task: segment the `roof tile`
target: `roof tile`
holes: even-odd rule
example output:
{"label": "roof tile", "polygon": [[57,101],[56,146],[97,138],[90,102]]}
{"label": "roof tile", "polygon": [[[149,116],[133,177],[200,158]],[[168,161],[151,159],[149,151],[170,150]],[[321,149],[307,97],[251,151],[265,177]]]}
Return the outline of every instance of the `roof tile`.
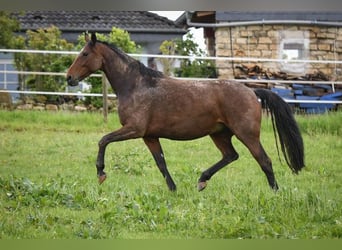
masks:
{"label": "roof tile", "polygon": [[128,31],[155,32],[186,33],[182,27],[177,25],[172,21],[166,18],[147,11],[25,11],[24,13],[20,12],[11,13],[20,21],[22,30],[45,28],[55,25],[61,30],[67,30],[82,31],[86,29],[90,31],[110,31],[114,27],[124,29]]}

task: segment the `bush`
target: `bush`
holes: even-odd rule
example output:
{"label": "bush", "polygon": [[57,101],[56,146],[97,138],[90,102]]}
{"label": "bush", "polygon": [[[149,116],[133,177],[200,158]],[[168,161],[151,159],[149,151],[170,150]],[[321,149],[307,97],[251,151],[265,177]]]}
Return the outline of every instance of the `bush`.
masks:
{"label": "bush", "polygon": [[[212,61],[204,60],[200,60],[182,59],[180,65],[180,67],[173,70],[174,75],[180,77],[184,77],[215,78],[217,77],[215,65]],[[205,52],[199,48],[198,44],[193,41],[193,35],[189,33],[186,36],[185,40],[180,39],[176,39],[172,41],[164,41],[160,47],[162,54],[169,55],[173,55],[175,54],[185,56],[205,56]],[[161,59],[161,63],[163,64],[165,74],[170,75],[171,69],[174,59]]]}

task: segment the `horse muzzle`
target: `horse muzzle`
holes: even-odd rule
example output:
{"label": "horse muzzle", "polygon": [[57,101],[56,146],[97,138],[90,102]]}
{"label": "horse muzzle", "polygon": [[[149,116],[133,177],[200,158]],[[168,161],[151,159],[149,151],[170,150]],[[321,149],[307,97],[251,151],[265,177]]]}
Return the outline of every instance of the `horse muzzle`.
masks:
{"label": "horse muzzle", "polygon": [[77,86],[79,84],[79,80],[75,78],[74,78],[70,75],[66,77],[68,78],[66,79],[69,86]]}

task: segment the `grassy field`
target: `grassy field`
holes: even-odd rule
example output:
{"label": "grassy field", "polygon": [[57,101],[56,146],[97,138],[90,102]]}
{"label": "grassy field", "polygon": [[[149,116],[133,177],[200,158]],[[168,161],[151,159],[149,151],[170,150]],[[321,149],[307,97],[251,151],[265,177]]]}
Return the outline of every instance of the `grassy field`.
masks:
{"label": "grassy field", "polygon": [[110,115],[108,124],[103,123],[101,114],[92,113],[40,112],[0,111],[0,239],[35,238],[43,239],[90,238],[140,239],[251,238],[263,239],[272,238],[327,239],[342,238],[342,112],[326,115],[296,117],[303,133],[307,167],[298,175],[293,175],[287,166],[278,159],[270,120],[264,116],[262,127],[262,141],[266,150],[272,159],[280,190],[276,193],[269,189],[265,176],[246,148],[236,139],[233,143],[240,155],[240,159],[218,172],[208,183],[208,187],[202,192],[197,191],[197,180],[201,172],[219,159],[221,155],[208,138],[185,142],[162,140],[165,156],[171,173],[177,185],[178,192],[170,193],[162,177],[142,140],[134,140],[110,144],[107,149],[106,162],[107,181],[101,186],[97,184],[95,164],[98,140],[106,133],[119,127],[116,113]]}

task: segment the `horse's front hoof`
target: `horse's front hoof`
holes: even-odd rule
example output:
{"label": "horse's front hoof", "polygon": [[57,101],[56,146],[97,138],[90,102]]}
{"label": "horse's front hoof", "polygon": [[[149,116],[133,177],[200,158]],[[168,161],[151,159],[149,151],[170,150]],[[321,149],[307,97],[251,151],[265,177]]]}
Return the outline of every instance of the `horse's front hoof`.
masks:
{"label": "horse's front hoof", "polygon": [[207,185],[207,182],[199,182],[198,185],[198,191],[201,191],[205,189]]}
{"label": "horse's front hoof", "polygon": [[103,175],[98,176],[99,185],[100,184],[102,184],[106,179],[106,175],[105,174]]}

